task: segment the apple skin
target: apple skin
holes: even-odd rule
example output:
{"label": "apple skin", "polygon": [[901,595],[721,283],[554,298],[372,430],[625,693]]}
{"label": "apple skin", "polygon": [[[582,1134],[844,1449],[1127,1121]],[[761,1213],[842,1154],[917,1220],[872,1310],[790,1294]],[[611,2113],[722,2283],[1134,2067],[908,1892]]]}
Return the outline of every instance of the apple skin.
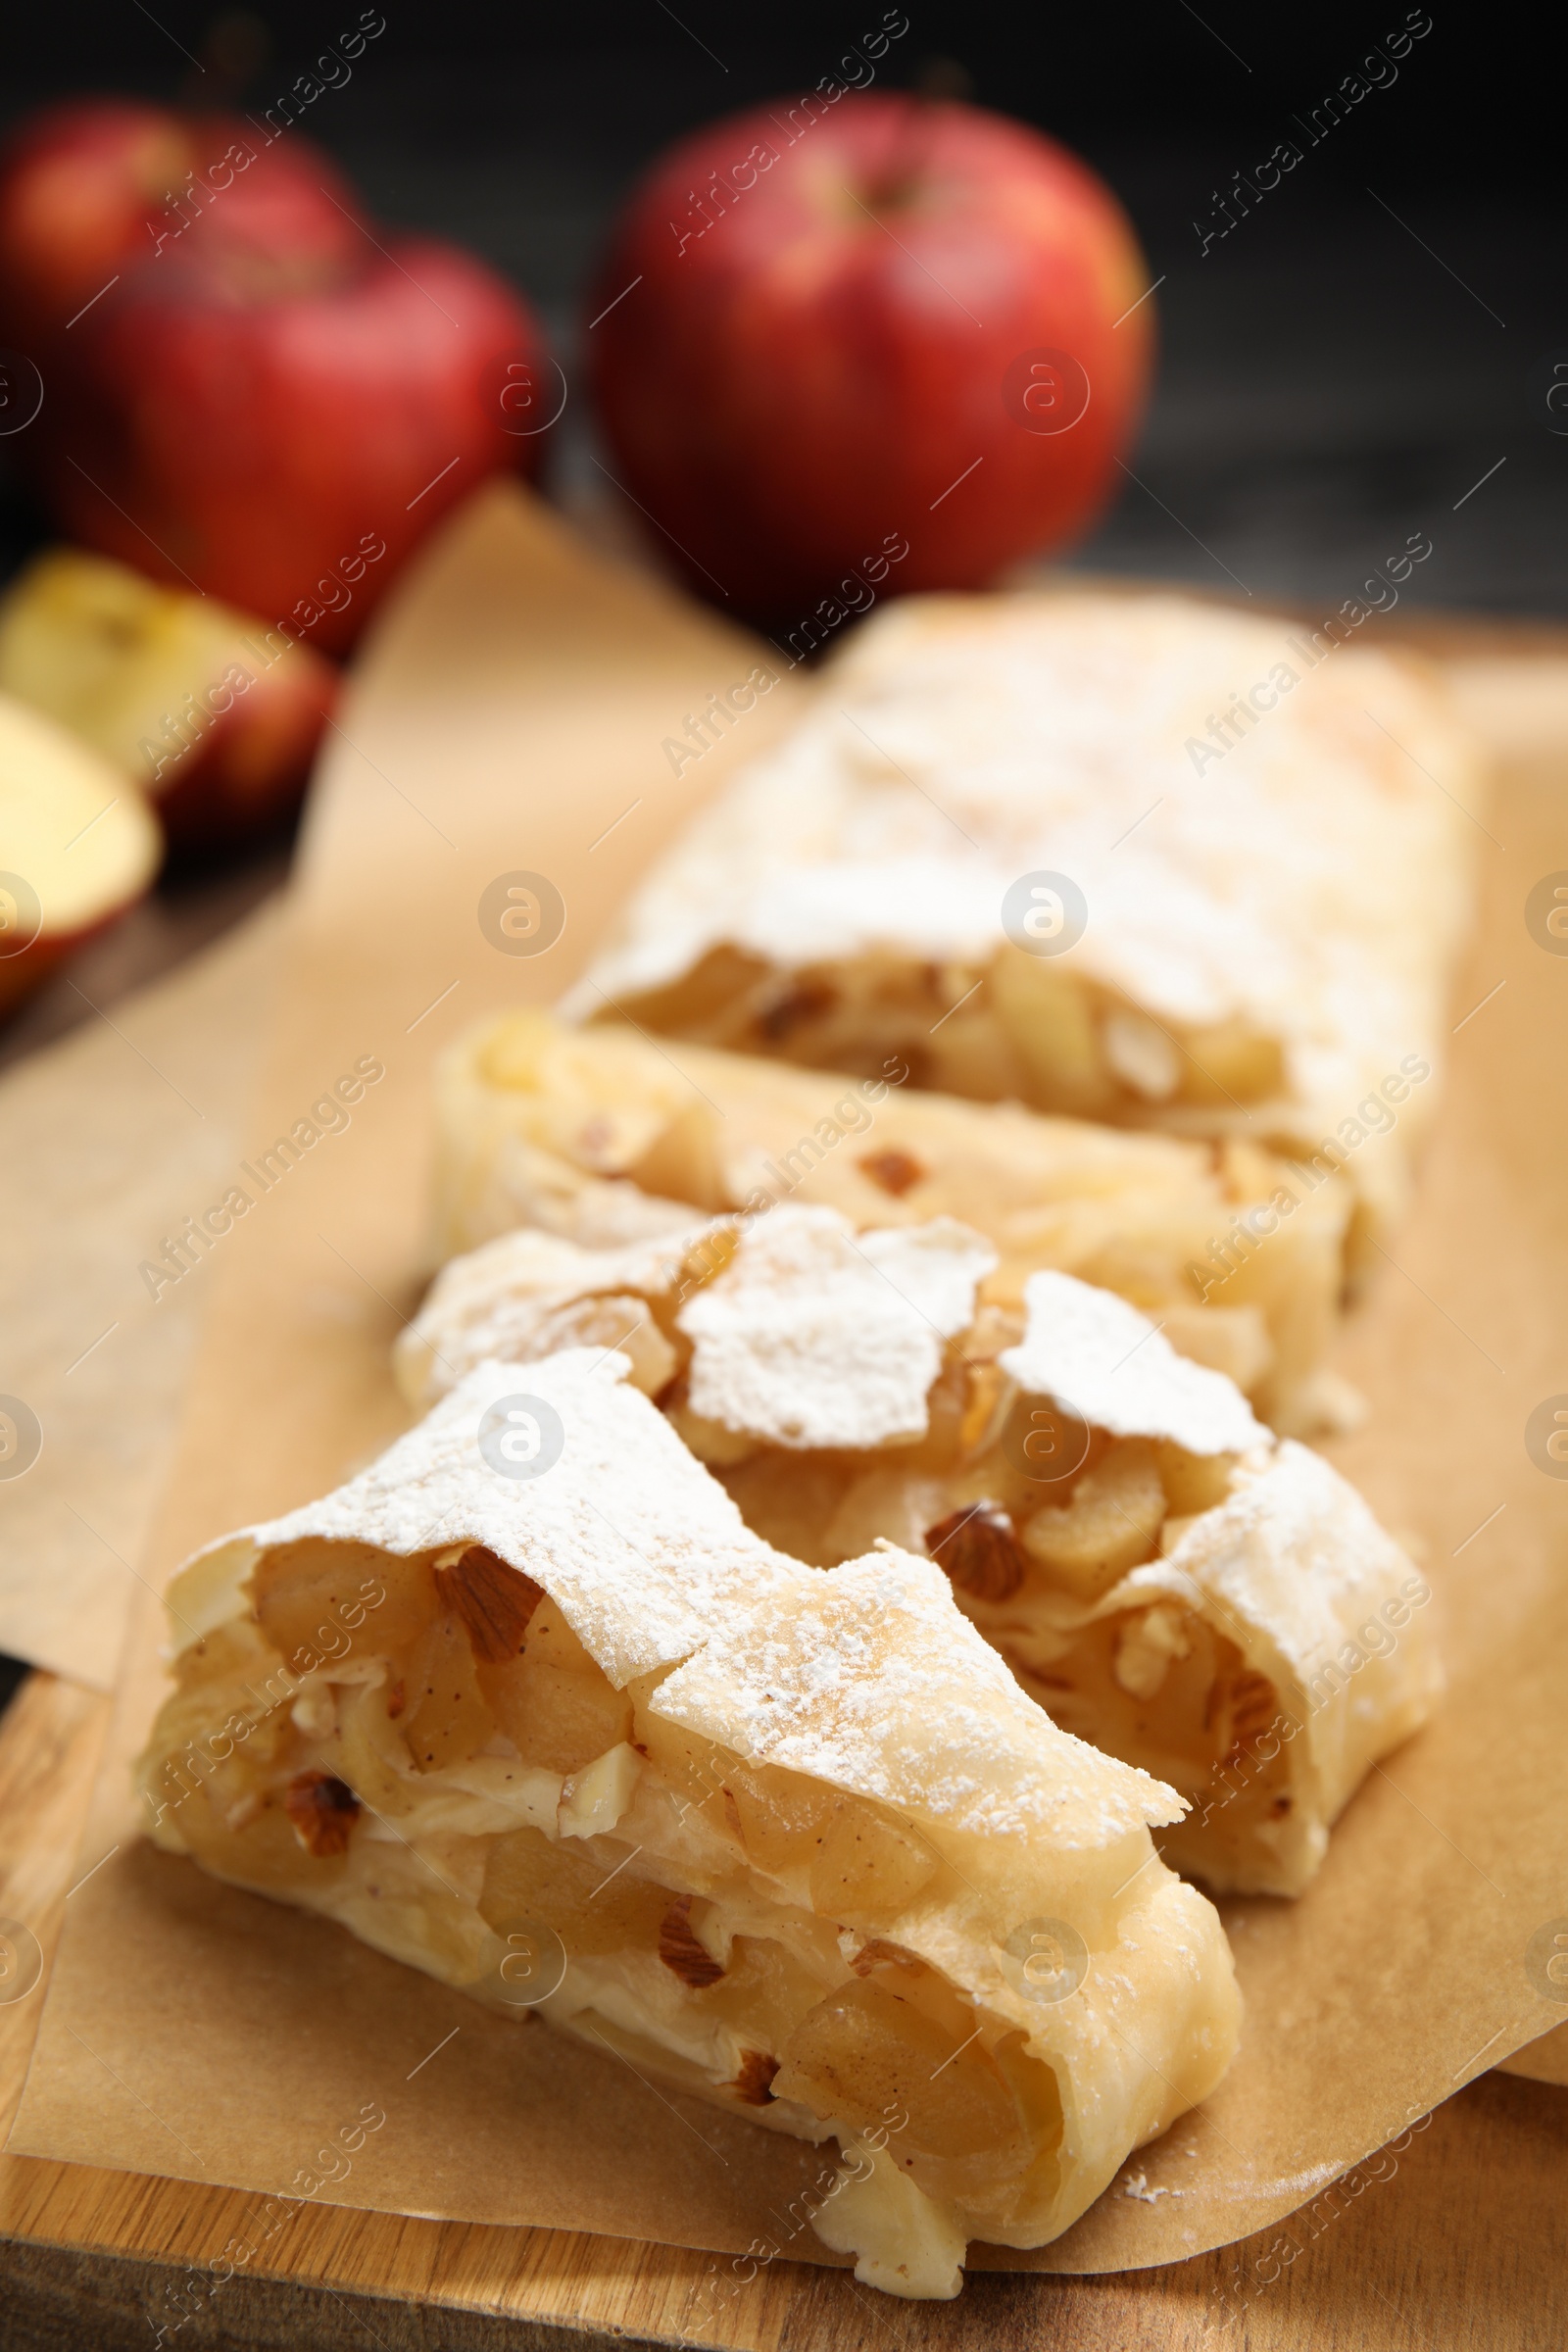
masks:
{"label": "apple skin", "polygon": [[137,784],[157,812],[172,847],[206,849],[239,842],[274,828],[299,804],[339,683],[337,668],[313,649],[213,600],[164,586],[104,558],[62,547],[39,555],[0,601],[0,695],[9,695],[62,724]]}
{"label": "apple skin", "polygon": [[[256,681],[216,713],[211,729],[145,788],[172,848],[181,850],[228,847],[272,830],[295,809],[304,796],[324,726],[336,700],[339,678],[336,666],[304,646],[295,646],[273,669],[264,668],[242,650],[239,663]],[[225,673],[192,682],[191,692],[212,696],[214,708],[223,702]]]}
{"label": "apple skin", "polygon": [[30,116],[0,152],[0,316],[9,339],[46,369],[50,354],[68,365],[67,324],[115,275],[188,237],[239,243],[275,259],[308,254],[318,263],[354,261],[361,241],[352,188],[322,151],[296,133],[268,144],[264,133],[238,116],[188,116],[132,101],[104,99],[70,102]]}
{"label": "apple skin", "polygon": [[[383,250],[364,232],[351,267],[320,268],[196,242],[141,265],[81,321],[74,379],[29,436],[49,508],[68,534],[153,576],[220,598],[272,623],[306,628],[318,650],[338,653],[351,644],[412,548],[488,474],[538,467],[543,438],[518,424],[550,418],[554,376],[538,325],[520,297],[481,262],[440,241],[387,235]],[[344,564],[369,544],[382,551],[345,596]]]}
{"label": "apple skin", "polygon": [[[656,163],[621,216],[588,316],[623,295],[587,335],[598,404],[619,477],[672,540],[694,587],[755,616],[787,623],[884,549],[908,544],[885,578],[885,593],[978,587],[1011,562],[1080,534],[1103,506],[1144,407],[1153,352],[1152,307],[1146,264],[1126,217],[1106,187],[1070,153],[1018,122],[972,107],[888,93],[847,94],[833,104],[783,101],[708,126]],[[1050,430],[1050,374],[1022,407],[1031,353],[1065,352],[1087,377],[1088,407],[1067,429]]]}
{"label": "apple skin", "polygon": [[[146,886],[131,887],[123,903],[108,907],[103,913],[74,930],[63,933],[42,932],[22,953],[7,956],[0,951],[0,1019],[10,1013],[67,963],[109,933],[146,894]],[[0,927],[4,921],[4,891],[0,888]]]}

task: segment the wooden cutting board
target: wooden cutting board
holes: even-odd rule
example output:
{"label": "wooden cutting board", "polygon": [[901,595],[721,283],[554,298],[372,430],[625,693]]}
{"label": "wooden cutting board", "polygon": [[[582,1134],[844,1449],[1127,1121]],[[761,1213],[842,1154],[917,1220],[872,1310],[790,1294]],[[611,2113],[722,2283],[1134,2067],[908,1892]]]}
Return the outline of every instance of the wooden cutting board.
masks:
{"label": "wooden cutting board", "polygon": [[[269,2218],[256,2195],[0,2155],[0,2343],[6,2347],[293,2345],[475,2348],[687,2343],[737,2352],[883,2345],[961,2351],[1065,2343],[1086,2352],[1226,2345],[1247,2352],[1395,2352],[1429,2346],[1553,2352],[1568,2338],[1568,2094],[1544,2084],[1492,2073],[1458,2092],[1403,2146],[1358,2168],[1290,2219],[1231,2247],[1163,2269],[1101,2278],[976,2273],[955,2305],[903,2305],[866,2292],[845,2274],[807,2264],[723,2265],[715,2295],[710,2256],[600,2236],[460,2225],[304,2205]],[[40,1673],[0,1727],[0,1919],[28,1921],[46,1971],[75,1876],[74,1859],[106,1728],[107,1699]],[[1444,623],[1423,632],[1462,672],[1482,729],[1513,758],[1568,765],[1568,636]],[[0,2132],[9,2128],[29,2059],[42,1990],[0,2005]],[[258,2251],[224,2278],[221,2250],[241,2234]]]}

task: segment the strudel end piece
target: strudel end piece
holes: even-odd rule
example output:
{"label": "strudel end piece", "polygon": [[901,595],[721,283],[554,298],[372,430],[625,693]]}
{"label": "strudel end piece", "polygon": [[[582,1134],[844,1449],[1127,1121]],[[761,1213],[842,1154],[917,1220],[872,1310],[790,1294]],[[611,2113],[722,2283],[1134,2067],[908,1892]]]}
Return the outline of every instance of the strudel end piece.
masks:
{"label": "strudel end piece", "polygon": [[906,599],[870,618],[823,674],[816,702],[788,740],[741,771],[656,869],[567,1004],[572,1018],[618,1018],[696,1042],[868,1076],[899,1054],[922,1087],[1186,1134],[1238,1135],[1348,1170],[1362,1205],[1357,1244],[1397,1211],[1436,1097],[1449,972],[1467,917],[1480,784],[1476,760],[1436,672],[1410,658],[1365,647],[1343,617],[1315,631],[1192,599],[1081,591]]}
{"label": "strudel end piece", "polygon": [[566,1029],[543,1013],[519,1010],[463,1038],[445,1057],[438,1082],[437,1254],[444,1258],[525,1224],[595,1249],[683,1230],[697,1215],[770,1208],[778,1200],[832,1204],[859,1227],[923,1224],[953,1214],[981,1232],[999,1254],[985,1297],[1017,1305],[1029,1273],[1054,1267],[1114,1291],[1155,1317],[1183,1351],[1235,1377],[1273,1427],[1302,1434],[1340,1416],[1345,1391],[1323,1365],[1340,1317],[1351,1191],[1344,1175],[1292,1167],[1241,1138],[1201,1144],[916,1092],[902,1061],[875,1079],[856,1082],[682,1044],[666,1048],[622,1028]]}
{"label": "strudel end piece", "polygon": [[948,1581],[930,1561],[886,1549],[823,1575],[770,1548],[625,1375],[625,1359],[570,1350],[525,1366],[480,1365],[379,1461],[330,1497],[200,1553],[172,1588],[176,1680],[138,1770],[154,1838],[226,1880],[328,1915],[373,1945],[503,2010],[522,2004],[655,2081],[808,2142],[840,2141],[844,2166],[816,2226],[869,2282],[911,2297],[952,2295],[970,2236],[1020,2248],[1046,2243],[1101,2194],[1125,2157],[1214,2087],[1236,2047],[1239,1997],[1218,1915],[1154,1856],[1149,1835],[1183,1809],[1170,1789],[1063,1733],[1020,1690],[954,1605]]}
{"label": "strudel end piece", "polygon": [[526,1360],[571,1338],[624,1350],[636,1379],[723,1483],[754,1529],[797,1556],[826,1567],[887,1542],[937,1560],[963,1610],[1059,1725],[1176,1787],[1192,1808],[1158,1834],[1165,1856],[1220,1891],[1298,1893],[1324,1858],[1330,1826],[1373,1762],[1422,1723],[1440,1687],[1424,1580],[1348,1485],[1314,1452],[1263,1430],[1233,1383],[1174,1353],[1159,1329],[1116,1297],[1055,1272],[1030,1278],[1022,1311],[981,1302],[991,1252],[956,1220],[858,1234],[832,1209],[784,1206],[754,1220],[717,1219],[662,1241],[593,1253],[532,1231],[505,1237],[447,1268],[398,1348],[399,1377],[414,1403],[424,1403],[487,1354]]}

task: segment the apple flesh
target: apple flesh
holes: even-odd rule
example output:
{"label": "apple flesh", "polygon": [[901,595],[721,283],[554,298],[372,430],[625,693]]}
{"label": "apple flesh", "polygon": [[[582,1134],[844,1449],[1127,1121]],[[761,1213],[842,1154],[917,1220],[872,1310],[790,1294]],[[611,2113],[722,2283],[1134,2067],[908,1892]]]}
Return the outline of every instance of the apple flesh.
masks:
{"label": "apple flesh", "polygon": [[184,848],[229,843],[266,831],[287,814],[301,798],[337,685],[336,668],[311,649],[218,602],[166,588],[116,563],[66,548],[36,558],[0,604],[0,693],[10,694],[71,729],[148,795],[172,843]]}
{"label": "apple flesh", "polygon": [[1082,532],[1104,503],[1146,399],[1154,335],[1147,267],[1125,215],[1102,181],[1065,150],[1021,124],[968,106],[869,92],[781,103],[710,125],[656,163],[624,211],[592,301],[589,345],[599,406],[620,479],[662,528],[695,588],[754,615],[787,623],[855,576],[879,578],[882,592],[978,587],[1011,562]]}
{"label": "apple flesh", "polygon": [[48,718],[0,695],[0,1010],[14,1004],[66,956],[117,919],[146,892],[157,870],[162,848],[158,823],[135,787],[92,751]]}

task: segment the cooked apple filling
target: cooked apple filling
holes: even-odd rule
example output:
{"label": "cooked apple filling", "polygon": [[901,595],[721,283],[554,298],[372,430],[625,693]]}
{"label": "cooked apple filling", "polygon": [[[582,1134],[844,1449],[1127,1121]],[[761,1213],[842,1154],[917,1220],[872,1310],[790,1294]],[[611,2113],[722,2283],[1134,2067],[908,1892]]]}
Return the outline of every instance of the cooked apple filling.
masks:
{"label": "cooked apple filling", "polygon": [[685,1229],[696,1214],[755,1214],[784,1202],[834,1206],[861,1229],[958,1216],[985,1236],[999,1255],[985,1298],[1018,1307],[1030,1273],[1053,1267],[1113,1291],[1157,1320],[1180,1350],[1232,1376],[1273,1427],[1303,1433],[1339,1416],[1345,1392],[1323,1369],[1346,1287],[1350,1186],[1326,1166],[1296,1170],[1252,1140],[1181,1141],[913,1091],[907,1055],[854,1082],[688,1045],[665,1050],[626,1028],[564,1029],[543,1013],[519,1012],[488,1025],[451,1051],[442,1067],[438,1102],[437,1253],[444,1259],[524,1225],[596,1249]]}
{"label": "cooked apple filling", "polygon": [[1017,1101],[1041,1112],[1181,1127],[1184,1111],[1194,1131],[1209,1132],[1228,1109],[1248,1118],[1255,1105],[1275,1105],[1286,1141],[1302,1142],[1289,1112],[1280,1041],[1237,1017],[1217,1024],[1156,1020],[1110,987],[1005,943],[979,961],[920,961],[876,954],[780,970],[731,947],[715,947],[676,982],[646,994],[624,996],[592,1017],[599,1023],[620,1020],[708,1047],[874,1079],[897,1056],[916,1086],[981,1102]]}
{"label": "cooked apple filling", "polygon": [[[1323,1151],[1287,1088],[1282,1041],[1240,1016],[1201,1024],[1155,1016],[1090,976],[1004,944],[983,961],[920,961],[880,954],[780,970],[729,947],[714,948],[681,980],[645,996],[626,994],[591,1013],[594,1026],[624,1022],[699,1046],[875,1081],[893,1064],[905,1069],[910,1086],[983,1103],[1013,1102],[1040,1113],[1248,1142],[1281,1160],[1305,1162],[1321,1180],[1345,1153]],[[1353,1212],[1348,1231],[1349,1266],[1357,1276],[1368,1267],[1370,1231],[1389,1222],[1400,1188],[1386,1187]]]}
{"label": "cooked apple filling", "polygon": [[910,2295],[955,2293],[967,2237],[1033,2246],[1068,2226],[1137,2145],[1212,2087],[1235,2045],[1236,2003],[1225,1941],[1212,1909],[1154,1860],[1147,1827],[1179,1809],[1169,1791],[1067,1738],[1023,1696],[962,1620],[930,1563],[887,1552],[822,1576],[770,1550],[612,1361],[575,1351],[528,1365],[528,1390],[560,1415],[562,1457],[532,1481],[500,1476],[476,1450],[481,1415],[516,1389],[516,1367],[481,1366],[379,1464],[324,1503],[200,1554],[171,1593],[188,1637],[139,1775],[154,1838],[230,1882],[326,1913],[367,1941],[504,2011],[529,2008],[645,2075],[788,2134],[840,2141],[849,2169],[820,2225],[871,2282]]}
{"label": "cooked apple filling", "polygon": [[[1223,1376],[1178,1357],[1155,1327],[1112,1296],[1054,1273],[1031,1277],[1023,1309],[981,1302],[990,1255],[980,1238],[953,1220],[856,1234],[832,1210],[784,1207],[754,1221],[719,1220],[667,1240],[596,1254],[529,1231],[506,1238],[449,1267],[398,1348],[399,1376],[412,1401],[424,1403],[469,1364],[491,1355],[522,1360],[570,1339],[622,1349],[636,1381],[733,1497],[748,1525],[790,1555],[827,1568],[887,1543],[933,1558],[948,1575],[959,1606],[1060,1726],[1179,1789],[1191,1809],[1159,1832],[1165,1855],[1220,1890],[1298,1892],[1324,1857],[1328,1828],[1370,1765],[1425,1718],[1437,1682],[1420,1577],[1351,1491],[1315,1453],[1273,1439]],[[1402,1637],[1396,1644],[1378,1615],[1392,1603]]]}

